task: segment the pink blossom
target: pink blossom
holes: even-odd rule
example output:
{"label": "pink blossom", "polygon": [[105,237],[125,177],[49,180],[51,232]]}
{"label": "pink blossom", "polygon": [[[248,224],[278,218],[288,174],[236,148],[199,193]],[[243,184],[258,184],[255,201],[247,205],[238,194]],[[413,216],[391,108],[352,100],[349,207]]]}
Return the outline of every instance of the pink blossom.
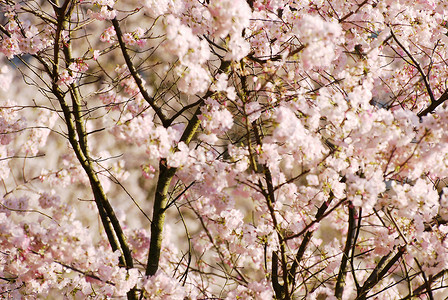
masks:
{"label": "pink blossom", "polygon": [[160,0],[162,1],[156,0],[141,0],[142,4],[146,11],[151,17],[155,18],[167,12],[168,10],[169,5],[170,1],[168,0]]}
{"label": "pink blossom", "polygon": [[112,36],[113,38],[116,34],[115,30],[113,26],[110,26],[101,34],[100,39],[103,42],[113,43]]}
{"label": "pink blossom", "polygon": [[227,74],[223,73],[216,76],[216,81],[213,83],[212,88],[217,91],[225,91],[227,88],[228,82],[228,78]]}
{"label": "pink blossom", "polygon": [[93,58],[94,60],[98,60],[98,59],[100,55],[100,51],[98,50],[94,50],[93,53]]}
{"label": "pink blossom", "polygon": [[58,206],[60,202],[60,197],[54,194],[54,190],[52,194],[50,194],[45,192],[41,194],[38,200],[41,207],[45,209],[53,207]]}
{"label": "pink blossom", "polygon": [[68,68],[73,71],[79,73],[83,73],[87,71],[88,67],[86,63],[81,59],[78,59],[74,61],[76,62],[71,63]]}
{"label": "pink blossom", "polygon": [[144,30],[143,29],[139,27],[131,33],[125,33],[123,36],[123,38],[126,44],[131,45],[137,45],[140,47],[141,47],[145,46],[146,42],[146,40],[142,38],[144,34]]}
{"label": "pink blossom", "polygon": [[95,12],[89,9],[87,12],[88,15],[92,18],[99,20],[110,20],[116,17],[116,10],[109,8],[111,7],[105,6],[101,6],[101,8],[99,12]]}
{"label": "pink blossom", "polygon": [[238,61],[245,57],[245,56],[249,54],[250,50],[250,45],[244,38],[237,36],[232,36],[230,39],[228,46],[230,51],[226,54],[225,58],[228,60],[233,60]]}
{"label": "pink blossom", "polygon": [[318,176],[314,175],[307,175],[306,178],[309,185],[319,185],[319,180]]}
{"label": "pink blossom", "polygon": [[15,55],[21,54],[22,53],[20,49],[19,44],[18,36],[14,34],[9,38],[5,38],[0,44],[0,50],[3,54],[9,58],[11,58]]}
{"label": "pink blossom", "polygon": [[64,85],[69,85],[75,82],[76,78],[72,75],[70,74],[68,70],[64,70],[60,73],[59,77],[59,81],[58,79],[57,84],[61,86]]}
{"label": "pink blossom", "polygon": [[201,122],[206,130],[215,133],[219,133],[228,130],[232,127],[233,123],[233,117],[231,113],[224,107],[220,107],[220,105],[215,101],[211,99],[208,99],[208,108],[203,107],[202,114],[200,117]]}
{"label": "pink blossom", "polygon": [[167,41],[164,45],[164,48],[171,53],[179,57],[180,60],[184,66],[190,66],[201,65],[209,59],[210,55],[208,44],[205,40],[200,40],[189,27],[181,23],[179,19],[170,15],[166,19],[166,31]]}
{"label": "pink blossom", "polygon": [[168,157],[168,165],[171,167],[178,168],[182,166],[182,165],[186,163],[189,157],[189,150],[188,146],[185,143],[181,142],[177,144],[178,150],[179,151],[177,151]]}
{"label": "pink blossom", "polygon": [[266,281],[259,282],[251,282],[247,287],[239,286],[234,290],[230,292],[226,299],[229,299],[247,298],[259,300],[265,299],[273,297],[273,293],[271,289],[268,285]]}
{"label": "pink blossom", "polygon": [[153,276],[148,277],[145,281],[143,287],[145,291],[146,297],[153,299],[183,299],[185,296],[185,290],[178,281],[171,277],[161,271]]}
{"label": "pink blossom", "polygon": [[343,41],[341,36],[342,32],[341,27],[336,22],[325,22],[320,16],[303,15],[298,21],[294,31],[306,46],[301,56],[305,68],[311,68],[315,66],[328,66],[334,58],[334,45]]}
{"label": "pink blossom", "polygon": [[241,33],[242,29],[249,25],[249,20],[251,15],[251,11],[249,6],[246,1],[240,0],[235,1],[227,0],[223,0],[219,1],[215,1],[210,4],[208,8],[214,20],[214,24],[215,34],[220,37],[225,37],[228,33],[235,34]]}
{"label": "pink blossom", "polygon": [[251,123],[260,117],[262,112],[262,108],[260,104],[257,102],[249,102],[251,103],[247,103],[245,107],[249,122]]}
{"label": "pink blossom", "polygon": [[179,81],[179,89],[183,92],[187,94],[194,95],[194,94],[206,91],[209,85],[211,80],[210,75],[207,70],[202,67],[198,65],[190,65],[187,69],[183,71],[179,71],[181,78]]}

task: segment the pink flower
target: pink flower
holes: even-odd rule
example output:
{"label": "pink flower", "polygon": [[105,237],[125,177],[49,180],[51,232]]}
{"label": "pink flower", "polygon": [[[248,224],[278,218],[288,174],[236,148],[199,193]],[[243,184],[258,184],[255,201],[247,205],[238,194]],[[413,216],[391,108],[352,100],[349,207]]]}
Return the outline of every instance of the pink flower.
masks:
{"label": "pink flower", "polygon": [[0,42],[0,52],[1,52],[6,56],[11,59],[14,55],[18,55],[22,53],[19,44],[18,36],[14,34],[9,38],[3,38],[5,39]]}
{"label": "pink flower", "polygon": [[154,276],[147,277],[145,281],[143,286],[145,293],[146,297],[154,300],[183,299],[185,296],[185,288],[176,280],[162,271],[158,271]]}
{"label": "pink flower", "polygon": [[141,0],[141,2],[146,11],[151,17],[155,18],[161,15],[166,13],[168,10],[169,5],[170,1],[168,0]]}
{"label": "pink flower", "polygon": [[201,123],[207,131],[214,133],[219,133],[224,132],[230,129],[233,125],[233,115],[224,107],[219,104],[213,99],[209,98],[207,101],[208,105],[206,109],[205,106],[202,110],[202,114],[199,118],[201,121]]}
{"label": "pink flower", "polygon": [[110,26],[101,34],[100,39],[103,42],[113,43],[112,36],[113,38],[116,34],[115,30],[113,26]]}
{"label": "pink flower", "polygon": [[144,34],[144,30],[141,28],[137,28],[134,32],[130,33],[125,33],[123,36],[125,43],[132,46],[133,45],[137,45],[140,47],[141,47],[145,46],[146,42],[146,40],[142,38]]}
{"label": "pink flower", "polygon": [[155,175],[155,168],[151,165],[143,165],[141,166],[142,170],[142,174],[144,178],[149,179],[153,179]]}
{"label": "pink flower", "polygon": [[52,194],[46,193],[48,192],[43,192],[40,196],[38,200],[39,201],[39,205],[44,209],[45,209],[58,206],[60,202],[60,197],[54,194],[54,190]]}
{"label": "pink flower", "polygon": [[73,71],[77,73],[83,73],[87,71],[88,69],[88,65],[82,60],[84,59],[76,59],[75,62],[71,63],[68,68]]}
{"label": "pink flower", "polygon": [[99,12],[95,12],[89,9],[87,12],[87,13],[91,18],[99,20],[110,20],[116,17],[116,10],[112,9],[107,6],[101,6],[101,8]]}
{"label": "pink flower", "polygon": [[240,34],[245,27],[249,26],[251,14],[251,10],[249,6],[246,1],[242,0],[222,0],[211,2],[208,8],[212,17],[213,17],[215,34],[221,38],[226,37],[229,33],[232,35],[236,35]]}
{"label": "pink flower", "polygon": [[233,60],[238,61],[240,60],[249,54],[250,50],[250,43],[243,38],[239,36],[235,35],[236,36],[232,35],[229,42],[228,46],[230,51],[226,53],[225,59],[228,60]]}
{"label": "pink flower", "polygon": [[192,95],[206,91],[211,81],[209,72],[205,69],[199,65],[189,65],[188,69],[183,72],[179,70],[181,77],[178,84],[179,90],[187,94]]}
{"label": "pink flower", "polygon": [[94,60],[98,60],[98,59],[100,55],[100,51],[98,50],[94,50],[93,53],[93,58]]}
{"label": "pink flower", "polygon": [[63,70],[59,76],[59,81],[58,79],[57,84],[61,86],[64,85],[69,85],[75,82],[76,78],[72,75],[71,76],[68,70]]}
{"label": "pink flower", "polygon": [[312,175],[307,175],[306,178],[309,185],[313,185],[315,186],[319,185],[319,179],[317,175],[311,174]]}

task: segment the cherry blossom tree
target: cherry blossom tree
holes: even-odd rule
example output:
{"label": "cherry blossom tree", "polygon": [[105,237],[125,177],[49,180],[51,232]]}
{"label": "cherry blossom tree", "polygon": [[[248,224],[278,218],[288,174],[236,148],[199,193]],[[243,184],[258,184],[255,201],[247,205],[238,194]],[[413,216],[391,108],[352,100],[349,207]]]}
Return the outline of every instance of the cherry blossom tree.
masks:
{"label": "cherry blossom tree", "polygon": [[448,177],[448,25],[448,2],[440,0],[309,0],[120,0],[0,0],[2,15],[0,23],[0,175],[3,191],[0,206],[0,296],[9,299],[61,298],[74,299],[412,299],[441,299],[447,297],[448,243],[448,192],[444,179]]}

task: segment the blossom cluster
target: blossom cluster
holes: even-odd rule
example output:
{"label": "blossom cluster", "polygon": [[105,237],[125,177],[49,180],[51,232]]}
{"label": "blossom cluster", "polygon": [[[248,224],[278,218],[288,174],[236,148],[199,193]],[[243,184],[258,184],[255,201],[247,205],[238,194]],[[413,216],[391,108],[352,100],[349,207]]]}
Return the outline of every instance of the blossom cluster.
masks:
{"label": "blossom cluster", "polygon": [[40,2],[25,0],[16,5],[0,0],[3,16],[0,26],[0,175],[3,191],[0,200],[0,295],[14,299],[64,296],[77,298],[188,299],[218,298],[223,299],[381,299],[446,298],[446,273],[448,269],[448,91],[445,80],[448,75],[447,1],[403,1],[175,0],[115,1],[111,0]]}

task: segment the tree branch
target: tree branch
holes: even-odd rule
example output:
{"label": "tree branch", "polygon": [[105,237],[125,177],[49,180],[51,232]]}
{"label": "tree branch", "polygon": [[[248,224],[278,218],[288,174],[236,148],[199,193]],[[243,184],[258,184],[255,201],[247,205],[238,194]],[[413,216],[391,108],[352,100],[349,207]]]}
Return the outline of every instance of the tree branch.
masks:
{"label": "tree branch", "polygon": [[348,204],[349,212],[348,229],[346,243],[344,249],[343,255],[341,261],[337,279],[335,289],[335,297],[338,299],[342,299],[342,297],[345,285],[345,279],[347,271],[347,263],[349,259],[350,255],[350,251],[352,248],[356,231],[355,229],[356,211],[351,201],[349,201]]}
{"label": "tree branch", "polygon": [[162,112],[161,108],[156,105],[154,98],[149,95],[146,89],[143,84],[142,78],[135,68],[134,64],[133,64],[126,47],[125,43],[123,39],[123,35],[117,18],[112,19],[112,23],[116,32],[117,37],[121,50],[127,66],[138,87],[140,92],[145,100],[151,107],[159,118],[165,128],[167,128],[171,123]]}
{"label": "tree branch", "polygon": [[[367,294],[386,274],[392,267],[403,255],[406,251],[406,246],[400,246],[397,253],[388,261],[388,259],[392,253],[392,252],[382,257],[373,271],[364,284],[358,292],[357,300],[364,300],[367,298]],[[387,264],[382,269],[382,267],[387,261]]]}

